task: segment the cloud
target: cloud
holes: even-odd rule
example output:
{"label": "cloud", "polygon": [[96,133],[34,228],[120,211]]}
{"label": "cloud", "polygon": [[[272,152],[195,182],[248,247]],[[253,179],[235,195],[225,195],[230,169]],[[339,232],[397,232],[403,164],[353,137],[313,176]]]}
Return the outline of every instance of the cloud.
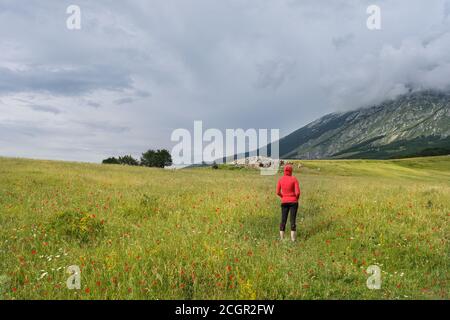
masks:
{"label": "cloud", "polygon": [[13,70],[5,68],[0,68],[0,93],[7,94],[18,92],[45,92],[56,95],[79,95],[95,91],[99,89],[117,91],[123,90],[131,87],[131,80],[128,74],[124,73],[120,70],[103,65],[98,65],[91,67],[65,67],[43,66],[25,66],[23,70]]}
{"label": "cloud", "polygon": [[294,69],[296,64],[295,61],[281,60],[269,60],[257,65],[258,73],[258,77],[256,83],[256,88],[266,89],[270,89],[275,90],[281,86],[285,81],[289,81],[294,74]]}
{"label": "cloud", "polygon": [[427,38],[427,42],[415,37],[404,39],[397,48],[389,44],[383,45],[379,51],[365,56],[358,60],[354,61],[352,68],[339,70],[325,81],[330,89],[330,99],[336,107],[342,110],[378,103],[386,99],[392,98],[410,91],[432,89],[445,91],[450,90],[450,78],[446,75],[450,74],[450,31],[432,38]]}
{"label": "cloud", "polygon": [[114,101],[115,104],[119,105],[130,104],[134,102],[134,99],[129,97],[124,97],[126,98],[121,98]]}
{"label": "cloud", "polygon": [[56,115],[61,113],[62,112],[58,109],[54,107],[49,106],[37,105],[30,105],[29,108],[35,111],[40,112],[50,113]]}
{"label": "cloud", "polygon": [[91,107],[96,108],[102,107],[101,106],[101,104],[97,102],[91,101],[87,101],[87,103],[86,104]]}
{"label": "cloud", "polygon": [[124,133],[130,130],[130,128],[125,126],[119,125],[115,125],[107,122],[101,121],[78,121],[78,123],[91,132],[113,133]]}
{"label": "cloud", "polygon": [[354,35],[350,33],[342,36],[333,37],[332,39],[332,42],[335,48],[338,50],[343,47],[350,44],[353,39],[354,39]]}
{"label": "cloud", "polygon": [[147,91],[143,90],[138,90],[135,92],[136,96],[143,98],[151,97],[151,93]]}
{"label": "cloud", "polygon": [[366,26],[368,0],[287,0],[273,1],[249,0],[211,1],[207,0],[157,1],[133,0],[126,3],[115,1],[76,1],[82,11],[82,29],[70,32],[65,26],[67,1],[26,1],[3,0],[0,4],[0,149],[2,154],[93,161],[100,161],[103,157],[128,153],[137,155],[148,148],[171,148],[170,133],[177,128],[192,128],[193,120],[203,120],[204,128],[280,128],[282,136],[327,113],[370,105],[410,90],[426,88],[447,89],[450,84],[449,0],[424,1],[420,0],[380,1],[382,30],[370,31]]}

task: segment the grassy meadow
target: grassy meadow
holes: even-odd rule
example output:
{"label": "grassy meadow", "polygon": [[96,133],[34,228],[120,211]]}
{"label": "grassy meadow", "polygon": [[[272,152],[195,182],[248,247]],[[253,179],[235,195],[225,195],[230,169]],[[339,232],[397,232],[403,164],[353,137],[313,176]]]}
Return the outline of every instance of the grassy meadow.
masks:
{"label": "grassy meadow", "polygon": [[[327,161],[301,161],[303,167],[295,170],[302,192],[298,220],[298,242],[278,241],[278,229],[280,217],[279,199],[275,195],[277,176],[261,176],[257,170],[196,168],[176,171],[146,168],[0,158],[0,299],[449,299],[449,282],[450,156],[386,161],[341,160]],[[66,288],[67,266],[78,265],[81,269],[81,290],[70,290]],[[382,285],[380,290],[369,290],[366,285],[368,265],[380,265]]]}

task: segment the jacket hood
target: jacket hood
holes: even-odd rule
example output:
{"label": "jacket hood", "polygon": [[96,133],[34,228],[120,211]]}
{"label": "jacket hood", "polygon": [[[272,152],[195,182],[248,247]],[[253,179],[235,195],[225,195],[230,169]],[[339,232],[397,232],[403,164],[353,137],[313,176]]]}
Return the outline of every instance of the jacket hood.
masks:
{"label": "jacket hood", "polygon": [[290,165],[286,165],[284,168],[284,175],[287,176],[291,176],[293,171],[293,167]]}

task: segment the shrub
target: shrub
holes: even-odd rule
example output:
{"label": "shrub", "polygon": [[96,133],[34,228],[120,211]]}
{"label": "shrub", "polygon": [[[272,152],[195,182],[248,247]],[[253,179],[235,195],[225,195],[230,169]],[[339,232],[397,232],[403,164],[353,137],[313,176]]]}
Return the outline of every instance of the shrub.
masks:
{"label": "shrub", "polygon": [[111,158],[108,158],[102,161],[103,164],[120,164],[120,163],[118,159],[114,157],[109,157]]}
{"label": "shrub", "polygon": [[119,160],[119,164],[126,165],[135,166],[139,166],[139,161],[135,159],[130,155],[125,155],[127,156],[119,157],[118,162]]}
{"label": "shrub", "polygon": [[161,150],[149,150],[141,155],[141,164],[142,166],[153,167],[163,168],[166,166],[170,166],[172,163],[172,159],[170,154],[168,150],[163,149]]}
{"label": "shrub", "polygon": [[104,224],[103,220],[101,221],[93,214],[74,212],[76,211],[66,211],[56,215],[52,225],[56,232],[73,239],[76,239],[82,242],[87,242],[94,239],[102,233],[104,229]]}
{"label": "shrub", "polygon": [[137,166],[139,165],[139,161],[135,159],[130,155],[128,155],[121,157],[117,158],[113,157],[108,158],[102,161],[103,164],[117,164],[126,165]]}

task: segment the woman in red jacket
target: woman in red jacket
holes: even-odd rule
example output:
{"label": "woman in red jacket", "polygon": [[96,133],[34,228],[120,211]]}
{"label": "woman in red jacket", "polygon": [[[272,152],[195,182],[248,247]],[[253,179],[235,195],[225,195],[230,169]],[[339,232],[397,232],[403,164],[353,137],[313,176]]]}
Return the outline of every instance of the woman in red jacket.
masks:
{"label": "woman in red jacket", "polygon": [[285,232],[286,225],[289,212],[290,210],[291,241],[296,241],[296,217],[298,209],[298,202],[300,195],[300,190],[298,181],[296,177],[292,176],[293,169],[291,165],[286,165],[284,169],[284,176],[280,178],[278,182],[276,191],[277,195],[281,198],[281,216],[280,233],[280,237],[283,241]]}

